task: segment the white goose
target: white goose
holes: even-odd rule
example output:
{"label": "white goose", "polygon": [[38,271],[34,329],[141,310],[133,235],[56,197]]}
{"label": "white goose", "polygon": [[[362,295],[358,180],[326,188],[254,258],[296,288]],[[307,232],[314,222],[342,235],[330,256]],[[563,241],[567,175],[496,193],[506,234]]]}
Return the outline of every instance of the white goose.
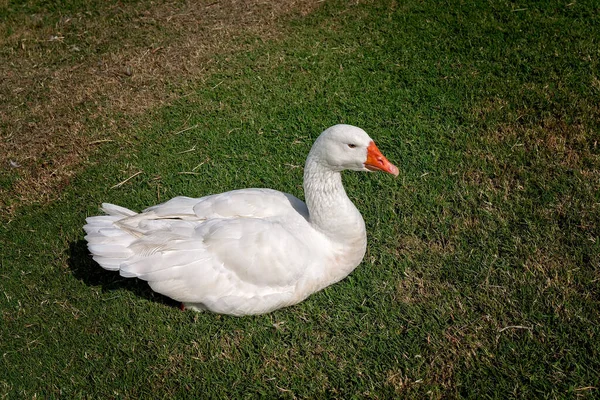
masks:
{"label": "white goose", "polygon": [[398,176],[398,169],[383,156],[369,136],[362,129],[348,125],[336,125],[324,131],[315,142],[307,158],[304,171],[304,187],[306,204],[292,195],[269,189],[243,189],[199,198],[177,197],[138,213],[115,205],[104,203],[101,209],[108,215],[89,217],[84,227],[89,250],[103,269],[119,271],[123,277],[136,277],[147,281],[153,290],[181,302],[187,308],[236,315],[261,314],[298,303],[313,293],[343,279],[359,265],[366,251],[366,230],[362,216],[347,196],[342,184],[340,171],[345,170],[380,170]]}

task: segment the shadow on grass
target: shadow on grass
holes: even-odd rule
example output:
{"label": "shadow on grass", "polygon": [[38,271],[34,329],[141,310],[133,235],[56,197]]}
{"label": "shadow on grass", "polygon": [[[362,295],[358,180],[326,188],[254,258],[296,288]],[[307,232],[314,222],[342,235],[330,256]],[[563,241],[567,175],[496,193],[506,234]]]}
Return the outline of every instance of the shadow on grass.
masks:
{"label": "shadow on grass", "polygon": [[75,277],[90,286],[101,286],[103,291],[106,292],[123,289],[131,291],[137,296],[143,297],[159,303],[174,307],[179,307],[180,303],[174,300],[153,291],[146,282],[135,278],[124,278],[120,276],[118,272],[105,270],[93,260],[87,248],[87,242],[83,240],[69,243],[69,253],[68,264]]}

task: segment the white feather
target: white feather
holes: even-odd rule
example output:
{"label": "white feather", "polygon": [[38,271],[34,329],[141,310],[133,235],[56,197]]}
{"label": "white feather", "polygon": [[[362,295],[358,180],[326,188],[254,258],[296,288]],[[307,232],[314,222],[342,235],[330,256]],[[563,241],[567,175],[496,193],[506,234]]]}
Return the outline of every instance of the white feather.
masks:
{"label": "white feather", "polygon": [[346,125],[337,125],[327,130],[317,139],[306,161],[304,183],[307,205],[292,195],[268,189],[244,189],[199,198],[177,197],[138,213],[116,205],[104,203],[101,208],[107,215],[87,218],[85,228],[88,247],[95,261],[107,270],[119,270],[123,277],[135,277],[148,281],[153,290],[182,302],[189,308],[236,315],[260,314],[302,301],[310,294],[346,277],[362,261],[366,246],[366,231],[361,215],[348,198],[342,186],[339,170],[348,169],[364,169],[367,150],[372,141],[363,130]]}

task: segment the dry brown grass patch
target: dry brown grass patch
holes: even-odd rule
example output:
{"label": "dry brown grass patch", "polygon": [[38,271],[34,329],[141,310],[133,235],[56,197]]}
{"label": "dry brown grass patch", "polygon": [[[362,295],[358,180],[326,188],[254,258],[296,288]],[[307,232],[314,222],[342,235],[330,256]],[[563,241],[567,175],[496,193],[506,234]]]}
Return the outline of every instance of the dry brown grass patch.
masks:
{"label": "dry brown grass patch", "polygon": [[194,88],[212,71],[217,69],[214,59],[217,54],[231,54],[250,49],[258,44],[247,39],[267,40],[279,37],[282,30],[281,19],[309,13],[317,6],[317,2],[301,0],[291,2],[226,0],[222,1],[170,1],[158,2],[141,1],[134,4],[107,4],[104,9],[87,10],[57,16],[50,13],[18,14],[12,20],[0,22],[0,29],[11,34],[0,39],[1,54],[0,75],[4,77],[0,84],[0,126],[2,130],[0,145],[0,172],[13,182],[10,193],[0,187],[0,208],[54,199],[93,148],[95,141],[119,135],[130,118],[176,98],[176,89]]}
{"label": "dry brown grass patch", "polygon": [[[588,159],[596,163],[600,162],[600,158],[594,154],[598,146],[598,141],[590,141],[589,137],[594,137],[593,128],[579,121],[568,123],[562,119],[554,117],[545,117],[538,126],[525,126],[518,123],[512,124],[502,124],[488,134],[485,139],[491,145],[509,145],[514,150],[522,146],[528,153],[540,153],[551,159],[556,163],[568,168],[583,170],[585,164],[581,161]],[[596,115],[600,116],[600,109],[593,111]]]}
{"label": "dry brown grass patch", "polygon": [[[428,391],[429,398],[443,398],[456,389],[456,381],[455,370],[460,370],[465,368],[472,368],[483,359],[491,357],[493,343],[482,340],[489,336],[489,321],[485,319],[463,326],[449,326],[438,339],[428,336],[427,341],[430,345],[443,350],[434,352],[432,356],[426,360],[427,369],[423,368],[415,370],[388,370],[386,383],[392,386],[398,395],[408,395],[423,385],[437,387],[437,391]],[[444,396],[439,393],[444,393]]]}
{"label": "dry brown grass patch", "polygon": [[406,269],[404,272],[404,278],[396,284],[397,298],[402,302],[406,304],[418,304],[427,302],[440,297],[443,292],[450,292],[455,290],[453,286],[447,282],[434,281],[429,277],[424,277],[418,272],[411,269]]}
{"label": "dry brown grass patch", "polygon": [[503,111],[508,104],[508,101],[499,97],[493,97],[485,100],[480,104],[473,108],[473,113],[477,118],[486,119],[492,115],[497,114]]}
{"label": "dry brown grass patch", "polygon": [[397,371],[391,370],[387,372],[387,376],[386,383],[394,388],[395,392],[400,395],[402,394],[406,395],[412,388],[416,388],[420,384],[422,383],[422,379],[414,379],[408,376],[402,371]]}
{"label": "dry brown grass patch", "polygon": [[409,257],[412,257],[420,253],[430,252],[438,255],[445,256],[452,254],[455,250],[455,245],[453,241],[446,236],[440,235],[435,238],[426,239],[420,238],[414,235],[405,235],[398,238],[398,244],[397,251],[399,255],[405,255]]}

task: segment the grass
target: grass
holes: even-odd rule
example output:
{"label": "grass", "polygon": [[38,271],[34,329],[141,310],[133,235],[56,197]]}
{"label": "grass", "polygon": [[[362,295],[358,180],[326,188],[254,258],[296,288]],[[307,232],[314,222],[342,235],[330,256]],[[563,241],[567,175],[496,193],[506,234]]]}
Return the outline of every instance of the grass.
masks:
{"label": "grass", "polygon": [[[87,155],[68,183],[50,202],[18,204],[0,228],[1,295],[0,392],[8,398],[186,397],[381,398],[399,397],[540,398],[597,397],[600,386],[600,231],[599,66],[600,8],[593,2],[563,3],[545,0],[528,6],[509,2],[449,2],[444,6],[414,1],[361,2],[351,5],[331,0],[306,16],[280,20],[280,34],[261,39],[261,32],[232,37],[233,51],[214,52],[210,70],[190,89],[191,82],[163,86],[165,101],[133,114],[110,109],[107,118],[130,120],[120,131]],[[243,187],[272,187],[301,196],[301,166],[314,138],[325,127],[342,121],[366,128],[386,156],[401,168],[399,180],[383,175],[346,173],[345,186],[366,220],[370,243],[364,262],[350,277],[293,307],[262,316],[242,318],[181,312],[172,301],[151,293],[146,284],[103,271],[89,259],[81,230],[85,216],[96,214],[99,202],[107,201],[138,209],[178,195],[202,195]],[[2,174],[7,198],[21,177],[17,168]],[[81,130],[90,137],[99,126],[93,121]],[[55,18],[61,11],[48,10],[48,18]],[[13,11],[13,19],[32,11]],[[140,172],[119,187],[110,188]]]}
{"label": "grass", "polygon": [[5,215],[22,204],[46,202],[56,198],[56,192],[69,184],[70,179],[97,145],[120,136],[133,117],[189,94],[212,72],[215,56],[249,51],[256,43],[280,36],[279,21],[309,12],[315,6],[306,0],[288,2],[245,1],[241,6],[233,0],[187,2],[180,0],[156,2],[144,1],[88,1],[75,0],[61,3],[13,2],[0,9],[0,53],[4,61],[0,66],[0,73],[4,78],[0,85],[0,99],[4,105],[0,112],[0,125],[7,133],[0,142],[0,162],[4,165],[18,165],[18,174],[0,171],[0,205]]}

